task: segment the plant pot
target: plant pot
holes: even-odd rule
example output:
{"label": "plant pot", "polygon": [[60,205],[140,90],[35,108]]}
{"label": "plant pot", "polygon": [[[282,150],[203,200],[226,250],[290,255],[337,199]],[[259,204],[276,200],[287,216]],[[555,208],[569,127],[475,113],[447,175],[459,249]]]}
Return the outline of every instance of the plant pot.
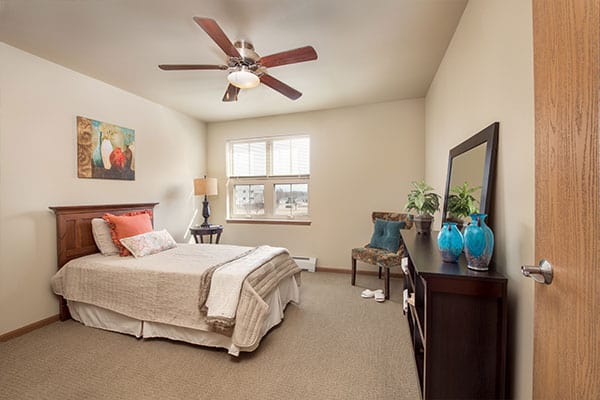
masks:
{"label": "plant pot", "polygon": [[417,215],[413,217],[413,219],[417,233],[418,234],[429,234],[431,231],[431,225],[433,221],[433,216],[429,215]]}

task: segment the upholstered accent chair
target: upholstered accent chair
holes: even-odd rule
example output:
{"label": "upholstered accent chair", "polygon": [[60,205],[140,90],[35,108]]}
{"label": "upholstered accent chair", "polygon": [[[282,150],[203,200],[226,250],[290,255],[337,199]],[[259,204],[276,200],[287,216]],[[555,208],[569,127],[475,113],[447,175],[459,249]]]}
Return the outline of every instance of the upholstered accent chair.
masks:
{"label": "upholstered accent chair", "polygon": [[[400,267],[402,258],[406,256],[406,251],[403,242],[399,238],[399,246],[397,252],[392,252],[386,249],[373,247],[369,244],[362,247],[352,249],[351,258],[352,256],[352,272],[351,283],[354,287],[356,279],[357,260],[373,265],[377,266],[379,279],[381,279],[382,269],[385,269],[385,286],[384,293],[386,299],[389,299],[390,285],[390,269],[394,267]],[[412,221],[409,217],[409,214],[402,213],[382,212],[372,212],[372,220],[375,225],[377,220],[404,222],[404,229],[410,229],[412,226]]]}

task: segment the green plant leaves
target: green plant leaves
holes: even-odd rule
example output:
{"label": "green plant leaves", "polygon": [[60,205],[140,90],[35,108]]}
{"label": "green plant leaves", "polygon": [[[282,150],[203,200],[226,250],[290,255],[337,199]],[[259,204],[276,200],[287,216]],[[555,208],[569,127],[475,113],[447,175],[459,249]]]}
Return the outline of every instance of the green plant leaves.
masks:
{"label": "green plant leaves", "polygon": [[461,218],[466,217],[473,213],[478,211],[478,207],[479,201],[472,194],[481,189],[481,186],[473,187],[469,187],[469,183],[465,182],[463,184],[450,189],[451,195],[448,196],[447,209],[448,213],[452,216],[460,219]]}
{"label": "green plant leaves", "polygon": [[404,208],[408,211],[415,210],[420,215],[432,215],[439,210],[439,203],[441,196],[433,192],[434,188],[427,184],[423,181],[413,181],[412,184],[413,188],[409,193],[407,197],[408,201]]}

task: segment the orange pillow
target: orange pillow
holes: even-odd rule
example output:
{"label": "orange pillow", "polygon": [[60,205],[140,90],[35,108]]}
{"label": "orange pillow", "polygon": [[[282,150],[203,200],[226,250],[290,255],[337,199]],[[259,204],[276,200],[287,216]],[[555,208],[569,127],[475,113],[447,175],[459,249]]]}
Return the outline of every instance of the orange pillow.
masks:
{"label": "orange pillow", "polygon": [[137,235],[153,231],[152,222],[152,210],[145,210],[126,213],[121,215],[105,214],[103,215],[103,219],[108,223],[111,228],[111,234],[113,243],[119,248],[120,256],[128,256],[132,254],[121,244],[120,239]]}

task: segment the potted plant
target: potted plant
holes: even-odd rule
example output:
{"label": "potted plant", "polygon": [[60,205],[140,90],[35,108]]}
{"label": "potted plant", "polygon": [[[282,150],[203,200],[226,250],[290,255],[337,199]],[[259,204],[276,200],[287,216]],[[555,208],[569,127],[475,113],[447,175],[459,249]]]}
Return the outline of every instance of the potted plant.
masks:
{"label": "potted plant", "polygon": [[433,219],[433,214],[439,210],[439,206],[440,196],[436,193],[433,192],[434,189],[423,181],[412,181],[413,188],[408,195],[408,201],[405,207],[407,211],[415,210],[417,214],[413,219],[416,227],[417,233],[429,233],[431,230],[431,226]]}
{"label": "potted plant", "polygon": [[457,223],[459,230],[461,229],[464,224],[464,219],[474,213],[478,212],[478,200],[472,195],[477,191],[481,189],[481,187],[469,187],[469,183],[465,182],[463,184],[450,189],[450,194],[447,201],[447,220]]}

